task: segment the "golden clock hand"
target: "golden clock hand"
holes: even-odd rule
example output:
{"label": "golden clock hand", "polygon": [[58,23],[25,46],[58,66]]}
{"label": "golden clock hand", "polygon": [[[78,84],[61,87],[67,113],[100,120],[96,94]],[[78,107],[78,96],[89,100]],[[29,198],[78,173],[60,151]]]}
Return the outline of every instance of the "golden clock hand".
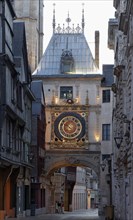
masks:
{"label": "golden clock hand", "polygon": [[74,125],[70,124],[66,126],[66,129],[70,130],[69,131],[74,127],[72,126]]}
{"label": "golden clock hand", "polygon": [[68,128],[66,129],[71,130],[71,127],[69,126],[66,127]]}

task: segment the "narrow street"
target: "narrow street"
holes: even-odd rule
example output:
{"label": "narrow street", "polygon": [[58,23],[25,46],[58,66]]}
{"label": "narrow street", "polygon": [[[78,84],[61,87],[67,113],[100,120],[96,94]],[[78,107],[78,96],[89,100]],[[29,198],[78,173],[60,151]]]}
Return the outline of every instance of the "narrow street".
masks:
{"label": "narrow street", "polygon": [[[45,214],[36,216],[32,216],[23,218],[19,218],[19,220],[104,220],[104,218],[98,217],[98,209],[89,209],[91,210],[86,210],[70,212],[66,212],[63,214]],[[17,218],[10,218],[10,220],[17,220]]]}
{"label": "narrow street", "polygon": [[41,217],[37,219],[43,220],[42,219],[50,220],[54,219],[52,220],[57,220],[55,219],[60,220],[58,219],[63,220],[86,220],[91,219],[89,220],[95,219],[93,220],[99,219],[98,215],[98,211],[99,210],[95,209],[96,210],[93,209],[86,211],[87,210],[83,211],[85,210],[81,211],[67,212],[66,212],[63,214],[49,214],[45,215],[45,218],[43,218],[40,216]]}

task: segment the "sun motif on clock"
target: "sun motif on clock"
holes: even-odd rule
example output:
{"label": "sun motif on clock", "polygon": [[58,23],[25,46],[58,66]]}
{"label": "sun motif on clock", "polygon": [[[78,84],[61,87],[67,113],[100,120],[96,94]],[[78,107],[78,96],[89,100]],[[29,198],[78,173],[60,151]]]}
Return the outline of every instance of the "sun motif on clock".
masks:
{"label": "sun motif on clock", "polygon": [[61,135],[65,138],[71,139],[75,138],[80,134],[82,129],[82,125],[79,119],[75,117],[70,115],[71,116],[67,116],[62,119],[58,125],[58,129],[59,129]]}
{"label": "sun motif on clock", "polygon": [[55,120],[54,129],[56,135],[60,140],[65,139],[70,139],[68,140],[77,139],[75,138],[80,139],[85,133],[85,121],[83,117],[82,119],[82,116],[76,113],[72,112],[66,112],[64,113],[63,113]]}

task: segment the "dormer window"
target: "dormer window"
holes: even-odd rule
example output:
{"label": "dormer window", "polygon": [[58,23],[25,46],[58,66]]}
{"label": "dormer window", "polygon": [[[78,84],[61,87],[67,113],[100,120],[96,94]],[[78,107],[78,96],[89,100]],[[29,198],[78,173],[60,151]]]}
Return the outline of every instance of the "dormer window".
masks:
{"label": "dormer window", "polygon": [[61,58],[61,73],[70,73],[74,72],[74,60],[72,54],[72,52],[68,50],[64,50],[66,51],[63,51]]}

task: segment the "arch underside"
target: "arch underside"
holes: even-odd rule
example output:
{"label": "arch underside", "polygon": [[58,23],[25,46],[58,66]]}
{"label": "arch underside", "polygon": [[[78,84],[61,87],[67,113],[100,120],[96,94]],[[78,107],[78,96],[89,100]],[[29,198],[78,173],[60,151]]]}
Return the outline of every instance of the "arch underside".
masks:
{"label": "arch underside", "polygon": [[87,154],[76,154],[70,154],[70,152],[68,156],[68,154],[61,154],[57,153],[59,154],[48,154],[50,155],[46,157],[45,164],[46,175],[47,177],[51,175],[58,169],[62,167],[75,166],[84,167],[88,167],[92,169],[97,174],[98,178],[100,174],[100,155],[99,153]]}

